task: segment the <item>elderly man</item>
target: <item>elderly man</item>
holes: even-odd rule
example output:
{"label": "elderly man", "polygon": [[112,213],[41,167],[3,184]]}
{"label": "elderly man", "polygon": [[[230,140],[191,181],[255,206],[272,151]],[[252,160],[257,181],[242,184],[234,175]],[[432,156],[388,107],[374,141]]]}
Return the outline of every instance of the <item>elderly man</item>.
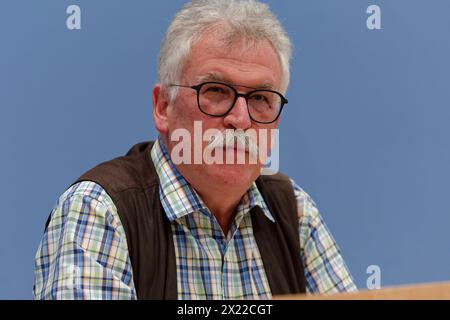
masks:
{"label": "elderly man", "polygon": [[[355,286],[338,248],[310,197],[290,179],[282,174],[261,175],[263,160],[250,161],[252,146],[258,147],[279,122],[289,80],[290,41],[279,22],[265,5],[254,1],[194,0],[184,6],[171,23],[161,48],[159,64],[159,83],[153,87],[153,119],[160,136],[155,142],[137,144],[126,155],[101,164],[84,174],[61,196],[50,217],[36,257],[34,294],[36,299],[267,299],[276,294],[297,293],[329,293],[355,290]],[[196,123],[201,123],[202,132],[213,129],[220,133],[232,132],[231,139],[202,139],[200,144],[191,143],[180,153],[178,132],[183,129],[194,139]],[[198,151],[202,156],[213,142],[215,147],[211,154],[233,160],[240,156],[246,161],[175,161],[175,157],[186,159]],[[259,133],[256,139],[245,138],[243,145],[236,142],[237,133],[252,131]]]}

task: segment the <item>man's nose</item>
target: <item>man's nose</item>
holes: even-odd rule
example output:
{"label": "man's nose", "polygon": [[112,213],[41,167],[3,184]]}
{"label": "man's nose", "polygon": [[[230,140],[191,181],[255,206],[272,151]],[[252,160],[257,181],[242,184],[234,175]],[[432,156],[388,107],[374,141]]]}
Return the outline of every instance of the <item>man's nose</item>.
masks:
{"label": "man's nose", "polygon": [[251,119],[249,115],[246,98],[239,96],[230,112],[226,115],[224,119],[224,123],[226,127],[232,127],[236,129],[241,129],[245,130],[251,127]]}

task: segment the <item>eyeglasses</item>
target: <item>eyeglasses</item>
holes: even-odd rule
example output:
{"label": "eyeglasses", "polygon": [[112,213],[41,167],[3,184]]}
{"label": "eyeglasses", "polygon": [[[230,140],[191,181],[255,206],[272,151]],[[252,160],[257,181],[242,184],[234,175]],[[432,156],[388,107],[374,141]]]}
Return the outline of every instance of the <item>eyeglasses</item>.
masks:
{"label": "eyeglasses", "polygon": [[[275,122],[280,115],[284,105],[289,101],[280,93],[276,91],[260,89],[250,91],[244,94],[237,91],[233,86],[219,82],[206,82],[197,85],[191,86],[172,84],[170,86],[189,88],[196,90],[197,94],[197,101],[200,111],[208,115],[216,117],[222,117],[226,115],[231,111],[239,97],[244,97],[247,103],[249,116],[253,121],[264,124],[269,124]],[[241,87],[255,89],[243,86],[238,86]]]}

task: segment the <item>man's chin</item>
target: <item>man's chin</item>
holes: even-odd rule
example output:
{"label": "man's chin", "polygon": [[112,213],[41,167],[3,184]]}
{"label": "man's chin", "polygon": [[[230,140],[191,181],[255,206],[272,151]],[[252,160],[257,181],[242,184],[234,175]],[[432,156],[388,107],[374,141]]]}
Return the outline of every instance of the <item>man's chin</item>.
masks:
{"label": "man's chin", "polygon": [[243,185],[250,184],[258,177],[261,170],[261,166],[256,164],[213,164],[209,165],[205,165],[204,168],[205,172],[211,180],[211,183],[221,183],[225,185],[233,186],[237,187]]}

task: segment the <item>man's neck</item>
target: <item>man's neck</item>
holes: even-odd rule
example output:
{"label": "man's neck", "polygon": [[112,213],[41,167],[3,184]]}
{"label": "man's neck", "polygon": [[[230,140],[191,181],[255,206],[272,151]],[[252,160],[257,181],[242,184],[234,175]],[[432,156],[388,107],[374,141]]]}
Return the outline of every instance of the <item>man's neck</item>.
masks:
{"label": "man's neck", "polygon": [[211,212],[215,217],[219,224],[225,236],[227,235],[230,229],[236,213],[236,209],[247,189],[238,191],[236,190],[232,193],[227,193],[222,189],[216,190],[212,190],[215,188],[208,188],[208,190],[200,190],[193,186],[192,186],[197,192]]}

